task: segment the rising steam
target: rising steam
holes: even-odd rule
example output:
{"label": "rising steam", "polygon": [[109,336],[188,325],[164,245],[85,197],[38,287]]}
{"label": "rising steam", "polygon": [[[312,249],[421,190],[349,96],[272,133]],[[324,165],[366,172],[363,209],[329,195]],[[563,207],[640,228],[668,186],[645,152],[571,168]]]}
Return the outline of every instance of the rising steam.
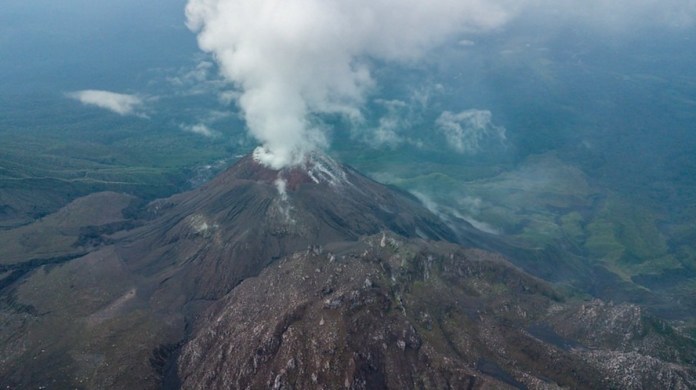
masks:
{"label": "rising steam", "polygon": [[427,50],[458,34],[495,28],[505,22],[508,16],[498,2],[486,0],[189,0],[186,10],[188,27],[198,33],[199,47],[215,56],[224,76],[242,90],[238,102],[250,131],[263,145],[255,151],[256,159],[275,169],[300,163],[306,153],[327,144],[326,136],[316,116],[323,114],[338,114],[357,120],[361,118],[360,108],[367,92],[374,84],[370,72],[369,61],[415,61],[424,55]]}

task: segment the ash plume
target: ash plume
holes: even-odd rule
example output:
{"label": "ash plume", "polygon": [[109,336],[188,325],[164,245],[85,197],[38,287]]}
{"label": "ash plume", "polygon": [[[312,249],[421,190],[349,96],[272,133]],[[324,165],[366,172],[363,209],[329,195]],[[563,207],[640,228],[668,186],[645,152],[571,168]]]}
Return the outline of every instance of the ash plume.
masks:
{"label": "ash plume", "polygon": [[310,0],[189,0],[186,8],[187,26],[197,33],[200,49],[213,54],[225,78],[234,83],[241,93],[237,101],[251,134],[263,145],[255,151],[256,158],[268,166],[277,169],[302,162],[305,154],[327,145],[327,138],[316,115],[337,114],[358,121],[362,118],[360,110],[367,93],[375,84],[370,71],[370,61],[395,62],[416,62],[430,49],[461,33],[485,31],[501,26],[509,17],[509,13],[497,2],[476,0]]}
{"label": "ash plume", "polygon": [[[652,25],[675,28],[690,28],[696,19],[696,0],[618,0],[610,3],[598,0],[430,0],[188,0],[186,10],[187,26],[198,35],[199,47],[214,56],[223,76],[237,88],[240,94],[234,96],[250,132],[263,145],[254,152],[258,160],[275,169],[303,162],[305,154],[328,145],[326,131],[320,118],[325,115],[341,115],[359,124],[362,118],[361,111],[368,94],[376,85],[371,73],[371,64],[399,63],[416,64],[432,49],[447,42],[462,45],[470,44],[474,34],[498,29],[512,19],[525,20],[544,27],[549,34],[560,33],[567,25],[597,31],[607,36],[641,36],[640,28]],[[393,136],[387,132],[382,136]]]}

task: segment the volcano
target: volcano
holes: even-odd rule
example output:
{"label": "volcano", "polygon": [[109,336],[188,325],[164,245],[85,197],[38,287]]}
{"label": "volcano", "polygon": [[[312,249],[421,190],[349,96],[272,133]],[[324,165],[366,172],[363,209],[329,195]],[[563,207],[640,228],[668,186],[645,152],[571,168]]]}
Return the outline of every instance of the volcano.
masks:
{"label": "volcano", "polygon": [[639,306],[571,296],[513,266],[500,254],[461,245],[468,240],[409,194],[376,182],[326,156],[315,153],[299,166],[278,170],[268,169],[249,155],[200,188],[142,206],[133,198],[112,192],[91,195],[24,229],[22,235],[41,230],[50,242],[26,253],[2,259],[0,315],[0,385],[11,388],[184,388],[188,389],[245,388],[341,388],[362,389],[385,388],[696,388],[696,342],[669,324],[645,314]]}
{"label": "volcano", "polygon": [[363,236],[389,231],[408,237],[419,237],[437,240],[456,240],[454,233],[436,217],[422,207],[417,199],[406,193],[385,187],[324,156],[313,156],[304,166],[278,171],[268,169],[248,156],[221,175],[199,189],[150,205],[150,210],[155,219],[141,228],[128,233],[121,241],[119,253],[140,272],[165,271],[184,285],[188,295],[194,299],[218,299],[246,277],[254,275],[273,261],[311,246],[319,246],[338,241],[354,241]]}

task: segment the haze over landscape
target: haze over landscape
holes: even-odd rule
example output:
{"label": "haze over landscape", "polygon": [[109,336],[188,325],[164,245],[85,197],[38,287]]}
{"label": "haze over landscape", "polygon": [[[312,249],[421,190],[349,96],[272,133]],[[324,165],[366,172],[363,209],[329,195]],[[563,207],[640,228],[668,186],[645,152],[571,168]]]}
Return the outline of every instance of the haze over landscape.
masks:
{"label": "haze over landscape", "polygon": [[459,388],[695,388],[696,377],[696,0],[585,1],[197,0],[24,2],[9,0],[0,13],[0,385],[21,388],[43,386],[58,388],[237,388],[248,387]]}

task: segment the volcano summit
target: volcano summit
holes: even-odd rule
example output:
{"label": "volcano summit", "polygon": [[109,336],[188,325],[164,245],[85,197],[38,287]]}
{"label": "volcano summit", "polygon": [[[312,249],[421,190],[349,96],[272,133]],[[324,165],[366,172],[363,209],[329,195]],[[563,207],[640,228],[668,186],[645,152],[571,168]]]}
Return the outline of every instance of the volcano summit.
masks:
{"label": "volcano summit", "polygon": [[553,286],[516,268],[500,255],[459,245],[467,240],[420,204],[412,195],[380,184],[322,155],[314,154],[297,166],[274,171],[248,156],[202,187],[142,206],[130,196],[113,193],[92,194],[31,225],[1,233],[3,238],[40,231],[49,238],[39,248],[7,247],[0,252],[0,322],[0,383],[3,387],[96,388],[327,388],[471,388],[696,388],[696,343],[668,324],[647,315],[637,306],[576,299],[555,290]]}

